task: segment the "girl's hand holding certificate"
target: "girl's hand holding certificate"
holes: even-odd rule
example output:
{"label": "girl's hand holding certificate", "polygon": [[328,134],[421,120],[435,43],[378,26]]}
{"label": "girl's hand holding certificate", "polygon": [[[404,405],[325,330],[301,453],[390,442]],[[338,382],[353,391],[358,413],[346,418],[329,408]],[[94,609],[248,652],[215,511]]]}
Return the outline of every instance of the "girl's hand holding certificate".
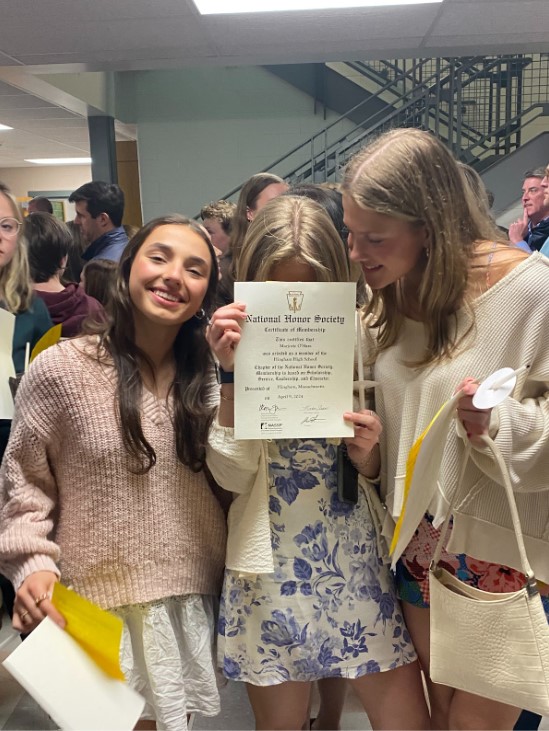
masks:
{"label": "girl's hand holding certificate", "polygon": [[353,423],[355,435],[351,438],[345,438],[348,456],[351,461],[359,472],[367,477],[377,476],[380,462],[379,451],[379,440],[382,430],[382,424],[377,414],[371,410],[364,409],[358,412],[344,412],[344,419]]}
{"label": "girl's hand holding certificate", "polygon": [[245,309],[246,305],[242,303],[237,302],[224,306],[215,311],[206,330],[206,337],[212,351],[223,371],[234,371],[234,352],[241,338],[241,325],[246,317]]}
{"label": "girl's hand holding certificate", "polygon": [[51,602],[54,584],[59,580],[57,574],[51,571],[44,570],[32,573],[25,579],[17,591],[14,605],[13,626],[18,632],[28,633],[36,627],[43,620],[45,616],[49,616],[56,624],[63,628],[65,624],[64,619]]}

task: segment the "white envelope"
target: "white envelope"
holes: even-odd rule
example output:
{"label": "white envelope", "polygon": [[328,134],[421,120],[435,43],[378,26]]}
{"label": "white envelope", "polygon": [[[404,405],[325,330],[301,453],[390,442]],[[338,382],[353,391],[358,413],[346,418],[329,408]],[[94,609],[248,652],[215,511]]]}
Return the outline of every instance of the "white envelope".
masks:
{"label": "white envelope", "polygon": [[139,718],[144,706],[144,699],[126,684],[110,677],[100,669],[71,636],[46,617],[21,645],[4,660],[3,665],[63,731],[131,731]]}

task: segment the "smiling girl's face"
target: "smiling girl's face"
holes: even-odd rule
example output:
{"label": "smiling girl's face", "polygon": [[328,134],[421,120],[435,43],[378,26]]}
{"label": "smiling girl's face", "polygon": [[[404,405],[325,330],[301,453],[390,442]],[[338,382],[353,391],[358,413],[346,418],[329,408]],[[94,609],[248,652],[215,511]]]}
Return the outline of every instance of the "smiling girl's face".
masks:
{"label": "smiling girl's face", "polygon": [[348,242],[350,259],[361,266],[367,284],[373,289],[381,289],[403,278],[420,281],[425,261],[425,253],[428,243],[427,231],[423,225],[416,225],[372,210],[359,207],[347,194],[343,198],[345,224],[349,231]]}
{"label": "smiling girl's face", "polygon": [[205,241],[187,225],[170,224],[160,226],[153,230],[145,240],[136,255],[131,267],[129,279],[129,292],[137,326],[143,319],[161,326],[178,328],[192,317],[199,311],[207,291],[212,265],[210,250]]}

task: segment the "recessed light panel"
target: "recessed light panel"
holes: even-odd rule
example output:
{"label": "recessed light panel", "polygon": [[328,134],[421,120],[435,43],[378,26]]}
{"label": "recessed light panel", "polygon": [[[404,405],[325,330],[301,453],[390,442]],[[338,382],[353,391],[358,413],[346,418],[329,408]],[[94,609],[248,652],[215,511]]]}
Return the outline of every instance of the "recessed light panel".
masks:
{"label": "recessed light panel", "polygon": [[28,162],[40,165],[78,165],[91,164],[93,158],[89,157],[73,157],[71,158],[52,158],[30,159],[25,159],[26,162]]}
{"label": "recessed light panel", "polygon": [[258,13],[263,12],[336,9],[355,8],[378,6],[396,6],[435,3],[439,3],[444,0],[263,0],[259,4],[257,0],[193,0],[200,13],[204,15],[215,14]]}

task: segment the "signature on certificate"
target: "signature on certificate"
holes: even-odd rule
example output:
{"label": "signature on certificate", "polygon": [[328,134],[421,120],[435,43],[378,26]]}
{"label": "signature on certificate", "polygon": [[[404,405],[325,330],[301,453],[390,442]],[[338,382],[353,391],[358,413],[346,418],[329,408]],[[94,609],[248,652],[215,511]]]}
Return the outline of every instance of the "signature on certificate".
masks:
{"label": "signature on certificate", "polygon": [[275,414],[281,411],[285,411],[286,408],[277,404],[269,404],[259,403],[259,411],[263,413],[271,414]]}
{"label": "signature on certificate", "polygon": [[306,405],[308,406],[304,406],[302,410],[306,413],[305,417],[302,419],[301,424],[306,424],[321,423],[327,420],[322,417],[322,412],[327,411],[328,407],[320,405],[318,406]]}

